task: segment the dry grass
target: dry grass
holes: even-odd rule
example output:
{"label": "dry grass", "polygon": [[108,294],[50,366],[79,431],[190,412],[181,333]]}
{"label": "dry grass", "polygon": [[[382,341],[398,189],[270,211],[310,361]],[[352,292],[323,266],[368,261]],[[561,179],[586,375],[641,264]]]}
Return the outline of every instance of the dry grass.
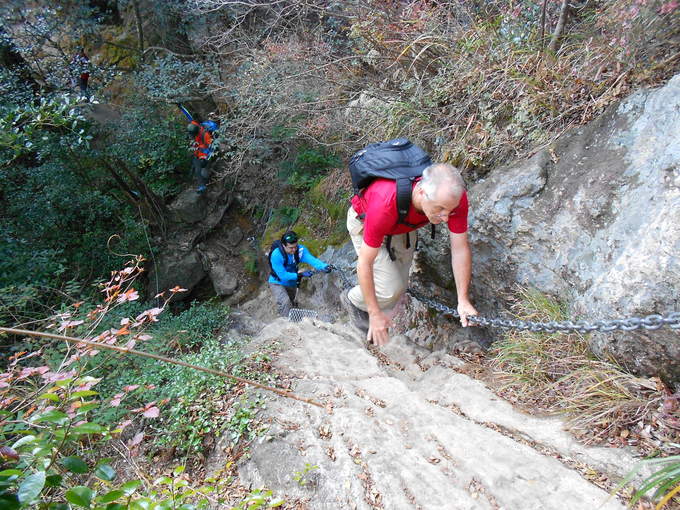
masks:
{"label": "dry grass", "polygon": [[[378,139],[407,135],[429,147],[436,158],[479,173],[510,157],[522,157],[553,140],[571,126],[589,122],[610,104],[641,85],[661,84],[680,68],[677,51],[680,46],[679,11],[666,15],[659,14],[663,2],[654,0],[641,7],[631,0],[611,0],[575,12],[557,54],[548,53],[540,42],[534,17],[519,17],[514,21],[503,14],[508,8],[504,2],[490,2],[486,12],[464,12],[467,7],[444,4],[399,12],[369,10],[352,26],[353,34],[380,57],[371,61],[391,83],[385,114],[380,121],[357,127]],[[521,34],[518,40],[508,35],[507,30],[513,28]],[[555,12],[547,17],[555,22]]]}
{"label": "dry grass", "polygon": [[[564,415],[572,432],[586,442],[637,446],[647,452],[657,450],[673,453],[680,439],[680,431],[674,427],[680,412],[670,391],[657,378],[641,378],[626,372],[612,361],[596,359],[590,352],[586,339],[578,334],[551,334],[512,331],[493,346],[488,363],[495,381],[500,384],[499,393],[524,407],[546,413]],[[531,290],[521,290],[513,309],[518,318],[537,321],[562,320],[567,319],[563,306]]]}

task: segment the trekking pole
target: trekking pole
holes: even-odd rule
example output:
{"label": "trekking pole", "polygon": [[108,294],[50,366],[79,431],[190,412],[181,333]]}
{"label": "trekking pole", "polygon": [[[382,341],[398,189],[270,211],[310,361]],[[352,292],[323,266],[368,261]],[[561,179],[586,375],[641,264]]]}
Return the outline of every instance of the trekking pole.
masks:
{"label": "trekking pole", "polygon": [[177,106],[180,110],[186,117],[191,123],[194,120],[192,116],[186,108],[180,103],[176,103]]}

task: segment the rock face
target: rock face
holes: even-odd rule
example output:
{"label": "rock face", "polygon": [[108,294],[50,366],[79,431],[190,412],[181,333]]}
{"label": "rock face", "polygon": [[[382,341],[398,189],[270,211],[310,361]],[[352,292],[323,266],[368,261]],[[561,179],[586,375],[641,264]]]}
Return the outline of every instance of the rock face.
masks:
{"label": "rock face", "polygon": [[173,299],[179,300],[192,298],[192,292],[207,278],[212,284],[212,289],[217,296],[226,297],[234,295],[239,287],[239,276],[243,273],[240,253],[244,249],[245,237],[242,228],[229,217],[232,195],[217,184],[210,187],[206,194],[200,196],[192,189],[188,189],[178,195],[169,208],[171,214],[166,228],[168,232],[165,248],[155,261],[156,266],[150,272],[148,291],[150,296],[178,285],[189,290],[184,293],[176,294]]}
{"label": "rock face", "polygon": [[[562,137],[553,147],[538,153],[528,161],[496,170],[487,179],[470,187],[471,215],[470,233],[474,254],[474,297],[482,312],[497,315],[501,304],[500,296],[517,282],[558,297],[568,304],[572,317],[590,320],[680,312],[680,137],[680,76],[676,76],[664,88],[637,92],[621,103],[612,107],[599,119]],[[610,353],[625,367],[646,375],[660,374],[669,381],[680,382],[680,331],[666,328],[655,331],[620,332],[593,335],[590,342],[597,353]],[[440,242],[425,249],[424,265],[435,269],[440,281],[451,281],[447,251]]]}
{"label": "rock face", "polygon": [[[404,336],[396,337],[377,354],[367,349],[351,329],[318,321],[294,323],[279,319],[266,326],[252,342],[249,349],[267,349],[276,344],[278,354],[272,363],[295,394],[318,401],[323,408],[255,390],[264,403],[257,417],[267,426],[267,431],[253,441],[238,466],[240,480],[247,486],[268,488],[291,504],[303,500],[307,509],[467,509],[544,510],[623,509],[624,505],[590,481],[599,479],[592,472],[619,479],[635,463],[630,451],[610,448],[587,448],[569,436],[560,420],[531,417],[515,410],[496,396],[481,383],[455,371],[462,361],[441,352],[432,353],[407,341]],[[208,473],[225,466],[222,452],[231,439],[228,433],[220,441],[206,465]]]}
{"label": "rock face", "polygon": [[176,250],[164,252],[161,256],[157,258],[157,265],[151,271],[149,276],[148,291],[149,296],[153,296],[170,288],[177,286],[187,289],[192,289],[199,284],[206,274],[198,252],[195,250],[184,252]]}

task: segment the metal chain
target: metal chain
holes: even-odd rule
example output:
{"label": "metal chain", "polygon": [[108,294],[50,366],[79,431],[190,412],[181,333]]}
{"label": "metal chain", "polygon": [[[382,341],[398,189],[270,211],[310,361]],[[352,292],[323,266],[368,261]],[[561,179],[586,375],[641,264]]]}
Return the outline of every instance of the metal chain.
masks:
{"label": "metal chain", "polygon": [[[548,333],[577,331],[582,333],[595,331],[606,332],[617,330],[630,331],[640,329],[655,330],[665,326],[675,329],[680,329],[680,312],[673,312],[666,317],[656,314],[651,315],[641,318],[635,317],[616,319],[599,320],[590,322],[584,320],[574,321],[556,321],[544,322],[526,321],[515,319],[489,318],[481,316],[469,316],[467,320],[483,326],[498,327],[504,329],[514,329]],[[438,311],[459,318],[457,310],[442,304],[411,289],[406,291],[415,298]]]}
{"label": "metal chain", "polygon": [[[676,330],[680,330],[680,312],[674,312],[666,316],[657,314],[649,315],[641,318],[635,317],[601,320],[590,322],[584,320],[574,321],[554,321],[546,322],[526,321],[515,319],[489,318],[478,315],[468,317],[469,321],[484,326],[496,327],[504,329],[513,329],[547,333],[576,331],[583,333],[595,331],[606,332],[617,330],[630,331],[639,329],[656,330],[666,326]],[[428,306],[442,313],[450,315],[456,318],[460,317],[457,310],[440,303],[412,289],[408,289],[407,293]],[[332,270],[340,276],[344,288],[348,288],[354,285],[340,268],[333,266]]]}

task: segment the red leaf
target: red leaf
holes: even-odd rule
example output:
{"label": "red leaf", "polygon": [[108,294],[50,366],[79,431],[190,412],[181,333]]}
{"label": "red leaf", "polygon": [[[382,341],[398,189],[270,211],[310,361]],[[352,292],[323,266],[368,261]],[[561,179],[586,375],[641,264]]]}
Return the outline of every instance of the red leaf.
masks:
{"label": "red leaf", "polygon": [[129,425],[132,424],[132,420],[125,420],[118,424],[116,428],[122,430]]}
{"label": "red leaf", "polygon": [[123,391],[126,392],[134,391],[135,389],[139,388],[139,385],[126,385],[125,387],[124,385]]}
{"label": "red leaf", "polygon": [[662,15],[671,13],[677,9],[680,4],[678,1],[673,0],[673,1],[668,2],[661,6],[659,10],[659,14],[663,14]]}
{"label": "red leaf", "polygon": [[51,383],[71,378],[76,374],[76,370],[72,370],[67,372],[49,372],[42,374],[42,377],[46,382]]}
{"label": "red leaf", "polygon": [[6,446],[0,446],[0,458],[4,461],[9,460],[13,460],[17,461],[19,460],[19,456],[17,452],[11,448]]}
{"label": "red leaf", "polygon": [[142,432],[138,432],[128,443],[128,447],[133,447],[139,445],[142,441],[144,437],[144,433]]}
{"label": "red leaf", "polygon": [[137,300],[139,296],[138,292],[133,288],[132,288],[120,295],[119,295],[117,299],[117,303],[121,303],[126,302]]}
{"label": "red leaf", "polygon": [[149,408],[144,411],[143,416],[147,417],[148,418],[155,418],[159,417],[160,411],[158,407],[153,406]]}
{"label": "red leaf", "polygon": [[58,330],[61,331],[77,326],[84,323],[84,321],[82,320],[76,320],[74,321],[63,321],[60,326]]}
{"label": "red leaf", "polygon": [[115,394],[110,403],[110,406],[114,407],[118,407],[121,403],[121,402],[125,395],[124,393]]}
{"label": "red leaf", "polygon": [[147,319],[153,322],[157,322],[158,319],[155,317],[163,311],[163,308],[157,308],[157,307],[145,311],[136,317],[136,320],[142,322]]}

